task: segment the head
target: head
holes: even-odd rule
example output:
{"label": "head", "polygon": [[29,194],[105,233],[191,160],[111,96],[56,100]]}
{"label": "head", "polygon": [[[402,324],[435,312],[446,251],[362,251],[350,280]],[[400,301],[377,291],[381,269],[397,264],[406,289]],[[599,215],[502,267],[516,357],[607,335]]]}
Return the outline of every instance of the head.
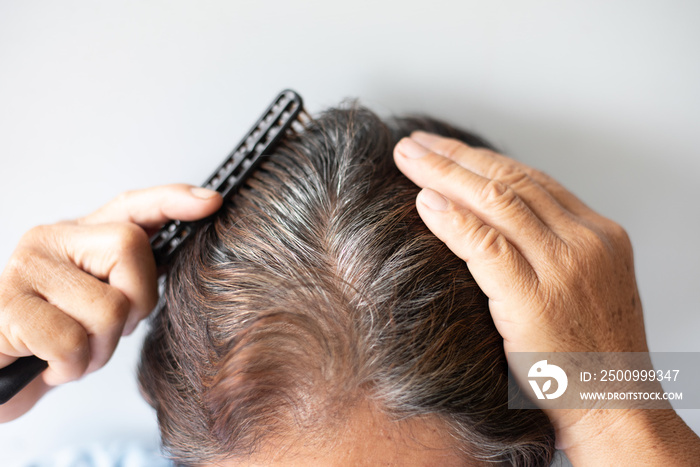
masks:
{"label": "head", "polygon": [[183,465],[310,464],[309,458],[323,465],[393,462],[397,465],[415,464],[468,465],[484,462],[512,465],[549,465],[554,451],[554,431],[542,411],[508,409],[507,367],[501,340],[490,317],[487,301],[463,261],[453,255],[422,223],[414,206],[418,189],[396,169],[391,155],[396,141],[417,129],[460,139],[473,146],[490,147],[483,139],[430,118],[400,118],[384,122],[368,110],[355,106],[331,110],[319,116],[304,133],[286,140],[263,164],[242,190],[187,244],[170,269],[165,292],[165,308],[153,318],[139,370],[141,389],[157,411],[164,449]]}

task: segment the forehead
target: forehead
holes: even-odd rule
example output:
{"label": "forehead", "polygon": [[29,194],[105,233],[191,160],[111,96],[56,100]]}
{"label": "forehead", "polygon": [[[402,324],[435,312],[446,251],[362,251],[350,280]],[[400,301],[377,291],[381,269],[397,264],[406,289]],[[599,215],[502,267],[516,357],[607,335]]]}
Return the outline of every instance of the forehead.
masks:
{"label": "forehead", "polygon": [[425,466],[462,467],[481,464],[466,461],[464,455],[455,450],[445,426],[435,417],[414,417],[397,421],[392,420],[375,407],[367,403],[361,403],[351,408],[340,417],[336,423],[320,434],[323,439],[304,440],[303,433],[299,436],[291,435],[288,441],[281,440],[268,442],[250,458],[244,461],[232,462],[222,466],[252,466],[259,465],[292,467],[311,466],[338,467],[350,465],[357,466]]}

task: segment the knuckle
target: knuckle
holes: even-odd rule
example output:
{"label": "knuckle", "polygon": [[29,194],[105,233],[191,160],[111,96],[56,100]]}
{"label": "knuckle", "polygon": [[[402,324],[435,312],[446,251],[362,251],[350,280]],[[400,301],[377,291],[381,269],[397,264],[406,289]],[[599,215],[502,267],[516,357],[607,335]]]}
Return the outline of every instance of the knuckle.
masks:
{"label": "knuckle", "polygon": [[583,256],[587,255],[592,257],[596,253],[611,255],[620,250],[631,251],[632,247],[630,238],[626,230],[620,225],[609,219],[600,217],[592,221],[587,222],[578,225],[578,228],[574,231],[575,235],[573,243],[574,250]]}
{"label": "knuckle", "polygon": [[506,174],[505,172],[501,177],[500,180],[510,186],[515,187],[523,185],[530,184],[533,182],[532,178],[525,172],[519,169],[515,168],[509,167]]}
{"label": "knuckle", "polygon": [[97,313],[100,322],[98,326],[100,328],[98,332],[111,330],[115,327],[122,326],[126,320],[130,310],[130,303],[124,294],[110,286],[102,298],[102,303],[100,307],[99,313]]}
{"label": "knuckle", "polygon": [[135,224],[127,223],[118,224],[115,230],[115,246],[116,250],[122,253],[131,253],[142,250],[148,247],[148,238],[144,230]]}
{"label": "knuckle", "polygon": [[487,174],[488,178],[494,179],[509,186],[517,186],[524,183],[531,182],[531,178],[527,172],[512,164],[504,163],[499,163],[491,166]]}
{"label": "knuckle", "polygon": [[120,206],[125,205],[129,203],[129,201],[133,196],[134,191],[132,190],[128,190],[118,194],[114,199],[113,202],[114,203]]}
{"label": "knuckle", "polygon": [[16,320],[8,319],[7,318],[2,320],[2,324],[3,336],[4,340],[9,343],[12,347],[17,348],[24,347],[23,342],[25,341],[22,339],[23,333],[23,325]]}
{"label": "knuckle", "polygon": [[30,254],[26,248],[18,247],[13,253],[9,259],[5,267],[3,286],[7,281],[7,277],[16,277],[20,273],[25,270],[27,263],[28,263],[34,260],[33,255]]}
{"label": "knuckle", "polygon": [[15,315],[19,300],[25,295],[21,287],[16,284],[14,278],[3,278],[3,282],[0,285],[0,328],[12,323],[11,317]]}
{"label": "knuckle", "polygon": [[75,363],[87,362],[89,358],[89,341],[87,331],[76,323],[75,325],[65,327],[61,332],[58,338],[59,347],[56,353],[56,357],[60,360]]}
{"label": "knuckle", "polygon": [[569,260],[575,267],[582,268],[594,268],[598,265],[606,262],[611,252],[611,246],[604,236],[602,235],[593,228],[588,227],[584,227],[577,230],[575,244],[569,250]]}
{"label": "knuckle", "polygon": [[54,234],[54,226],[50,225],[39,225],[33,227],[22,235],[19,244],[22,247],[29,248],[45,244],[50,237]]}
{"label": "knuckle", "polygon": [[12,346],[16,348],[21,347],[23,341],[21,337],[25,328],[25,321],[16,318],[25,314],[27,303],[27,296],[22,293],[13,293],[13,291],[3,288],[0,292],[0,334],[2,338]]}
{"label": "knuckle", "polygon": [[499,163],[491,164],[486,172],[487,177],[493,179],[501,180],[507,177],[518,170],[515,167],[509,164]]}
{"label": "knuckle", "polygon": [[76,325],[63,330],[61,340],[63,347],[67,352],[72,353],[80,352],[87,347],[88,339],[86,331],[81,327]]}
{"label": "knuckle", "polygon": [[593,228],[586,227],[579,230],[578,235],[580,240],[584,246],[587,250],[596,251],[603,250],[605,247],[605,243],[603,239],[599,233]]}
{"label": "knuckle", "polygon": [[2,289],[7,289],[7,293],[11,293],[20,289],[28,287],[34,288],[39,277],[46,274],[45,270],[47,269],[43,263],[47,259],[41,250],[27,246],[19,246],[12,255],[8,261],[3,276],[3,280]]}
{"label": "knuckle", "polygon": [[475,238],[476,244],[476,248],[486,256],[491,257],[500,257],[504,253],[506,245],[504,237],[495,229],[489,226],[484,225],[479,231],[477,237]]}
{"label": "knuckle", "polygon": [[506,184],[498,180],[492,179],[487,182],[484,186],[481,195],[481,197],[486,207],[492,210],[506,210],[517,202],[517,195],[513,189]]}
{"label": "knuckle", "polygon": [[453,221],[453,225],[454,231],[458,232],[459,237],[466,239],[471,243],[473,250],[478,252],[483,255],[490,256],[497,256],[501,254],[505,246],[503,242],[504,238],[497,230],[490,226],[482,223],[467,222],[465,218],[461,216],[456,216]]}
{"label": "knuckle", "polygon": [[606,229],[608,233],[615,245],[627,247],[631,247],[631,240],[627,231],[620,225],[610,220]]}

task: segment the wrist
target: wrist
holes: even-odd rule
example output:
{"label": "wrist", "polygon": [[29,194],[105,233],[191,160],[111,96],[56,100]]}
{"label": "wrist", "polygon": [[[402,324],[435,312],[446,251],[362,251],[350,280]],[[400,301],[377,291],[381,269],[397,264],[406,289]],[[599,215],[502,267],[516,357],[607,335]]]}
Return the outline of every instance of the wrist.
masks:
{"label": "wrist", "polygon": [[596,465],[659,465],[690,466],[695,465],[700,455],[700,439],[671,408],[661,410],[589,410],[563,411],[559,414],[548,413],[554,424],[557,432],[557,448],[562,449],[573,464],[577,466]]}

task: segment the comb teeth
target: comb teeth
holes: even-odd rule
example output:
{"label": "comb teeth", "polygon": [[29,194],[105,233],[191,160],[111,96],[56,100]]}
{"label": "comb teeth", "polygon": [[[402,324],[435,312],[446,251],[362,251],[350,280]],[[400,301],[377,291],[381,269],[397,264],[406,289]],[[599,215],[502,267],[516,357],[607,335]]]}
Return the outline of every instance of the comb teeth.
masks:
{"label": "comb teeth", "polygon": [[[297,93],[291,90],[285,90],[278,95],[250,130],[219,167],[202,186],[209,189],[217,191],[226,199],[238,190],[253,172],[263,156],[269,154],[285,135],[292,135],[302,132],[311,119],[303,110],[303,101]],[[185,222],[174,220],[165,224],[151,239],[151,247],[158,265],[166,265],[199,225],[199,222]]]}

